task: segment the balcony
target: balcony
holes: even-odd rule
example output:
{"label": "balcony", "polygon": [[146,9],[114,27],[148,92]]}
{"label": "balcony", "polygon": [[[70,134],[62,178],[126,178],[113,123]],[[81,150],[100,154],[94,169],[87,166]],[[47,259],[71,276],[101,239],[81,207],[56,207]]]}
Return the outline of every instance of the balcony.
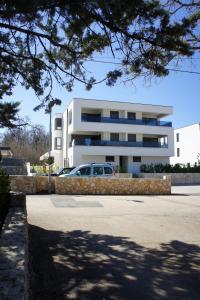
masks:
{"label": "balcony", "polygon": [[91,140],[87,139],[83,141],[80,141],[74,140],[70,143],[70,147],[72,147],[72,145],[87,146],[104,146],[123,147],[139,147],[156,148],[168,148],[168,146],[167,144],[163,144],[159,142],[147,142],[143,141],[139,142],[121,141],[100,140]]}
{"label": "balcony", "polygon": [[117,118],[103,117],[99,115],[95,115],[83,114],[81,116],[81,121],[84,122],[96,122],[122,124],[141,125],[153,126],[157,126],[172,127],[172,122],[163,121],[155,120],[151,120],[135,119],[121,118]]}

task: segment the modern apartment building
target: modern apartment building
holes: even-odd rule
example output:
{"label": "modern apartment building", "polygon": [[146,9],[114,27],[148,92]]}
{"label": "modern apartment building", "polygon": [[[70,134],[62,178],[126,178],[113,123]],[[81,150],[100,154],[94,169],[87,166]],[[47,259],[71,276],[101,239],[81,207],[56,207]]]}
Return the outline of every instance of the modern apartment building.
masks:
{"label": "modern apartment building", "polygon": [[148,164],[153,163],[168,163],[170,156],[174,156],[174,140],[172,123],[167,121],[160,120],[172,114],[172,107],[168,106],[154,105],[125,102],[74,98],[67,109],[63,114],[56,114],[53,119],[52,144],[52,150],[51,154],[55,159],[55,163],[60,166],[77,166],[80,164],[91,162],[109,162],[120,167],[128,172],[138,172],[142,163]]}
{"label": "modern apartment building", "polygon": [[185,164],[190,163],[191,165],[198,161],[199,158],[200,160],[200,123],[195,123],[197,124],[190,125],[180,128],[174,130],[174,134],[175,156],[170,159],[170,163],[174,164],[177,163]]}

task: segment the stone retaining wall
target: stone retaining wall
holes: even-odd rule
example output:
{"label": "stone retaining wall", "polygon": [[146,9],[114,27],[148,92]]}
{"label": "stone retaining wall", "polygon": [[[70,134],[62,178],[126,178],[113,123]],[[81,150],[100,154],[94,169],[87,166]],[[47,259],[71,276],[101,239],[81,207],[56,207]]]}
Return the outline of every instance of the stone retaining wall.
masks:
{"label": "stone retaining wall", "polygon": [[[52,192],[59,194],[117,194],[121,195],[142,194],[171,194],[171,183],[169,175],[166,180],[160,179],[153,179],[131,178],[119,178],[115,177],[109,178],[99,178],[69,177],[52,177]],[[19,191],[23,192],[27,194],[32,194],[44,192],[48,192],[48,177],[44,176],[10,176],[11,180],[11,187],[12,191]]]}
{"label": "stone retaining wall", "polygon": [[140,177],[145,178],[161,178],[165,175],[171,176],[171,181],[172,185],[179,185],[200,184],[200,173],[139,173]]}
{"label": "stone retaining wall", "polygon": [[169,176],[166,176],[165,179],[157,179],[127,178],[98,178],[64,177],[60,177],[56,178],[55,185],[55,190],[57,194],[84,194],[115,195],[137,195],[141,194],[145,195],[166,194],[171,194],[171,181]]}
{"label": "stone retaining wall", "polygon": [[[11,186],[11,190],[14,191],[23,192],[26,194],[33,194],[47,192],[48,190],[48,176],[10,176]],[[55,177],[52,177],[51,180],[51,188],[53,194],[55,191]]]}
{"label": "stone retaining wall", "polygon": [[28,300],[29,277],[28,274],[28,232],[27,217],[26,208],[21,206],[19,207],[14,207],[16,203],[13,195],[12,197],[14,202],[11,201],[13,207],[9,211],[4,224],[1,235],[0,240],[0,299],[13,300],[13,299],[22,300]]}

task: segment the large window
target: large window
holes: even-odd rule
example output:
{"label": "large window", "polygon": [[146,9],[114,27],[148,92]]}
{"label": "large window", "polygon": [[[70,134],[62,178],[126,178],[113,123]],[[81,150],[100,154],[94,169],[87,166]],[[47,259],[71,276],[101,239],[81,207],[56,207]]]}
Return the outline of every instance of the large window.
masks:
{"label": "large window", "polygon": [[110,118],[113,119],[119,119],[119,112],[117,111],[110,111]]}
{"label": "large window", "polygon": [[133,112],[128,112],[127,115],[127,119],[131,120],[135,120],[136,118],[136,114]]}
{"label": "large window", "polygon": [[58,137],[56,138],[55,138],[54,142],[55,140],[54,149],[57,150],[61,150],[62,148],[62,138]]}
{"label": "large window", "polygon": [[68,113],[68,124],[70,125],[72,122],[72,113],[71,109]]}
{"label": "large window", "polygon": [[133,162],[141,162],[141,156],[133,156]]}
{"label": "large window", "polygon": [[115,161],[115,157],[113,156],[106,156],[105,161],[108,162],[114,162]]}
{"label": "large window", "polygon": [[110,140],[113,141],[119,141],[119,133],[110,133]]}
{"label": "large window", "polygon": [[55,130],[61,130],[62,128],[62,119],[60,118],[55,118]]}
{"label": "large window", "polygon": [[136,134],[128,134],[128,141],[133,142],[137,141],[136,140]]}

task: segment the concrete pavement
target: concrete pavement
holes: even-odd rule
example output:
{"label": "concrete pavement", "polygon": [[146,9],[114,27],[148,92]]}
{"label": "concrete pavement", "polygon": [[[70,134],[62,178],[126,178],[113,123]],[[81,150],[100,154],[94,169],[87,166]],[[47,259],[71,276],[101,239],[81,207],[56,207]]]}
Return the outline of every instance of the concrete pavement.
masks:
{"label": "concrete pavement", "polygon": [[122,300],[157,299],[199,299],[200,291],[200,206],[200,187],[173,187],[172,192],[178,194],[167,196],[72,196],[46,195],[40,196],[36,195],[27,197],[27,204],[30,240],[31,293],[32,299]]}

